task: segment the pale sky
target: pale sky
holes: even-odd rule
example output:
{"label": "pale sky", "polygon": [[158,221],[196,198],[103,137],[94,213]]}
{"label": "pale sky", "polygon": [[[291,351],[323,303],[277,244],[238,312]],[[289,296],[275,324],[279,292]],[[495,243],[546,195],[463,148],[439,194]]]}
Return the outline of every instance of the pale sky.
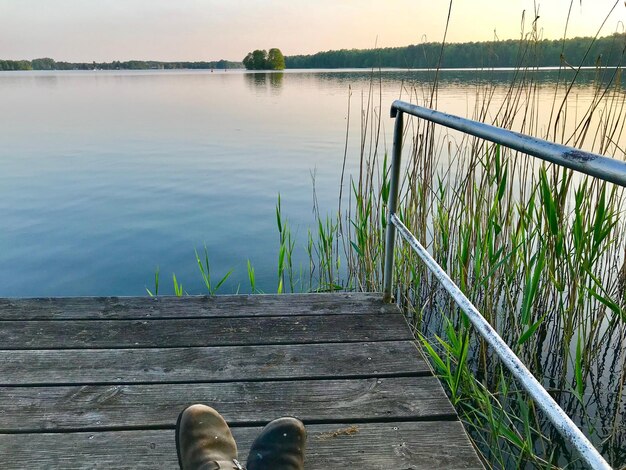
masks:
{"label": "pale sky", "polygon": [[[331,49],[405,46],[426,41],[438,42],[442,40],[450,0],[0,0],[0,59],[31,59],[41,57],[70,61],[104,61],[138,59],[165,60],[241,60],[249,50],[279,47],[285,55],[308,54]],[[571,0],[453,0],[448,42],[492,40],[495,34],[501,39],[519,38],[522,12],[526,10],[526,31],[530,28],[535,2],[538,6],[543,37],[554,40],[562,37]],[[567,37],[594,35],[617,0],[574,0]],[[624,0],[620,0],[602,31],[602,35],[625,31],[626,9]]]}

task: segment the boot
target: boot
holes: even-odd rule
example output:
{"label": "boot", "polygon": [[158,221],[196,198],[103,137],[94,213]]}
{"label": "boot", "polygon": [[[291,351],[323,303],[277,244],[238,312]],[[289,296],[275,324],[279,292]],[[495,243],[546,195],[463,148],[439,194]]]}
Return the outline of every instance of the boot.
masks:
{"label": "boot", "polygon": [[295,418],[283,417],[270,422],[252,444],[247,461],[247,470],[303,470],[306,433],[303,423]]}
{"label": "boot", "polygon": [[180,413],[176,427],[176,444],[179,463],[181,470],[244,470],[237,460],[237,447],[227,423],[217,411],[207,406],[197,404],[187,408]]}

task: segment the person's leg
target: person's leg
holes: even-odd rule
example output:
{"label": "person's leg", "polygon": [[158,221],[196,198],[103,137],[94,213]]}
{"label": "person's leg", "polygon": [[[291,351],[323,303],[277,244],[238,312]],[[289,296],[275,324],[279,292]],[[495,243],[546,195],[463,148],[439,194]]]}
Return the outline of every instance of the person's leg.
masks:
{"label": "person's leg", "polygon": [[237,460],[237,447],[227,423],[217,411],[205,405],[196,404],[187,408],[179,415],[176,427],[176,442],[179,464],[182,470],[244,470]]}
{"label": "person's leg", "polygon": [[295,418],[283,417],[270,422],[252,444],[247,461],[247,470],[303,470],[306,433],[303,423]]}

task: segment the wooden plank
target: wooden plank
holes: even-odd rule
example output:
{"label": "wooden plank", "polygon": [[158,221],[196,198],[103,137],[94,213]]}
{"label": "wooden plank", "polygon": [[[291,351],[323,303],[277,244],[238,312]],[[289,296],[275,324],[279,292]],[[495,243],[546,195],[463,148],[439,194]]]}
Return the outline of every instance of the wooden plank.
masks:
{"label": "wooden plank", "polygon": [[328,380],[260,382],[238,382],[203,384],[184,384],[36,387],[0,387],[0,432],[67,430],[123,429],[172,426],[181,409],[190,404],[205,402],[217,409],[231,425],[252,424],[270,421],[273,417],[286,415],[297,416],[304,421],[329,422],[356,420],[397,420],[435,418],[455,420],[456,414],[435,377],[400,377],[345,380]]}
{"label": "wooden plank", "polygon": [[76,320],[55,322],[43,321],[3,321],[0,329],[0,349],[104,348],[191,347],[261,344],[280,344],[405,340],[413,338],[402,315],[376,315],[365,315],[319,316],[260,317],[252,318],[224,318],[165,320],[102,320],[88,321]]}
{"label": "wooden plank", "polygon": [[127,319],[194,318],[232,316],[336,315],[370,313],[396,313],[400,310],[394,305],[383,303],[381,293],[325,293],[321,294],[259,295],[237,295],[211,296],[161,297],[157,299],[146,297],[111,297],[0,299],[0,320],[66,320],[89,319]]}
{"label": "wooden plank", "polygon": [[[305,466],[309,470],[323,470],[345,468],[364,470],[397,469],[479,469],[483,468],[468,440],[460,422],[400,422],[396,423],[328,425],[307,425],[308,435]],[[177,468],[177,461],[173,429],[152,431],[127,431],[92,433],[49,434],[28,434],[0,435],[0,449],[4,450],[2,461],[2,470],[43,469],[55,468],[70,469],[144,469]],[[233,433],[238,444],[240,459],[245,462],[250,444],[261,428],[233,428]]]}
{"label": "wooden plank", "polygon": [[376,377],[423,374],[429,374],[430,370],[412,341],[377,342],[291,345],[213,347],[205,348],[58,350],[0,351],[0,385],[49,384],[90,384],[101,383],[110,384],[129,383],[192,382],[316,378]]}

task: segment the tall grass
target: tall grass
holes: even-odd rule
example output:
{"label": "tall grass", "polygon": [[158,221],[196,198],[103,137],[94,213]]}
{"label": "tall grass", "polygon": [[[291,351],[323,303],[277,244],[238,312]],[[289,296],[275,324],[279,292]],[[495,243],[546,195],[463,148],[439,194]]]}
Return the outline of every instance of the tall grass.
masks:
{"label": "tall grass", "polygon": [[[614,185],[580,175],[484,141],[437,127],[430,122],[406,117],[402,155],[404,160],[399,216],[479,310],[614,466],[626,465],[626,225],[624,191]],[[395,250],[394,289],[396,300],[410,320],[416,334],[487,466],[495,468],[575,468],[583,466],[571,449],[558,435],[410,249],[399,243]],[[343,176],[337,211],[333,216],[322,215],[315,203],[316,225],[309,231],[305,248],[310,262],[306,270],[294,268],[295,241],[278,199],[275,212],[278,235],[277,293],[345,289],[381,291],[390,167],[384,147],[381,82],[373,71],[370,86],[362,101],[361,129],[357,172]],[[498,86],[488,79],[477,80],[471,119],[624,159],[626,97],[619,68],[597,68],[591,100],[584,108],[573,93],[581,70],[559,69],[550,109],[542,108],[540,79],[537,70],[527,65],[537,53],[538,29],[536,23],[519,41],[519,66],[513,71],[503,100],[496,101]],[[403,83],[400,98],[436,108],[439,71],[425,84]],[[196,252],[196,260],[209,294],[214,294],[230,274],[212,283],[206,247],[203,260]],[[258,292],[254,267],[248,261],[248,277],[252,292]],[[182,286],[174,279],[176,293],[182,295]],[[156,271],[154,295],[159,295]],[[544,127],[539,116],[549,116]]]}
{"label": "tall grass", "polygon": [[[625,428],[626,278],[625,200],[622,188],[557,167],[479,139],[444,130],[422,120],[406,118],[403,157],[405,161],[399,216],[476,306],[614,465],[626,464]],[[496,357],[408,248],[399,244],[395,252],[395,297],[409,317],[435,369],[447,386],[448,392],[489,466],[513,468],[527,466],[552,467],[577,465],[576,458],[502,366]],[[538,35],[536,25],[520,42],[520,65],[515,71],[502,103],[493,102],[494,86],[487,81],[477,83],[473,119],[624,159],[625,96],[619,70],[597,69],[593,97],[586,109],[582,109],[571,91],[580,73],[560,71],[551,109],[540,109],[537,70],[524,65],[536,50]],[[348,269],[346,284],[354,288],[375,291],[381,288],[386,206],[389,189],[387,158],[379,158],[377,131],[381,110],[368,107],[375,98],[367,99],[362,140],[359,172],[351,177],[351,201],[338,216]],[[422,87],[404,84],[402,97],[420,104],[436,103],[437,84]],[[550,116],[547,127],[539,128],[539,115]],[[331,259],[330,246],[323,255]]]}

